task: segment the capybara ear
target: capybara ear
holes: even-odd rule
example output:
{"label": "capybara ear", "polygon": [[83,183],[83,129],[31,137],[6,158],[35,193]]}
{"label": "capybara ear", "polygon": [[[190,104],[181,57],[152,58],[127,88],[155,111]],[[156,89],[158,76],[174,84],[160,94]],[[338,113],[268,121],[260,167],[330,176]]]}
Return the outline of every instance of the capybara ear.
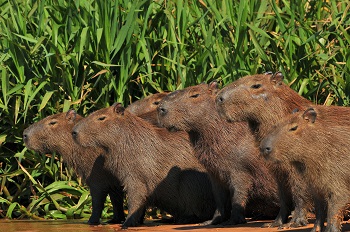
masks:
{"label": "capybara ear", "polygon": [[124,115],[125,108],[123,107],[121,103],[114,103],[113,106],[114,112],[121,115]]}
{"label": "capybara ear", "polygon": [[74,109],[70,109],[66,114],[66,118],[68,121],[72,121],[73,122],[76,118],[77,113],[76,112]]}
{"label": "capybara ear", "polygon": [[314,123],[316,119],[317,115],[316,111],[312,108],[308,108],[303,114],[303,115],[304,120],[311,121],[309,122]]}
{"label": "capybara ear", "polygon": [[215,94],[217,93],[219,89],[219,85],[217,81],[218,80],[213,80],[215,81],[210,82],[208,85],[210,91],[214,94]]}
{"label": "capybara ear", "polygon": [[277,72],[275,73],[270,77],[270,81],[274,83],[276,85],[281,85],[283,81],[284,77],[282,73],[281,72]]}

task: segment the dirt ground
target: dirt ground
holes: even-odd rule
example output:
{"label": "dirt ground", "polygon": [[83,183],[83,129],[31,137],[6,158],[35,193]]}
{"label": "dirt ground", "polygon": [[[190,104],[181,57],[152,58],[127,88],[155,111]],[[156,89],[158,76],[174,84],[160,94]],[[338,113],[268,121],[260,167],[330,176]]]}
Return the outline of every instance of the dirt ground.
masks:
{"label": "dirt ground", "polygon": [[[249,232],[258,232],[281,231],[289,231],[302,232],[311,231],[313,220],[310,220],[310,224],[304,227],[299,228],[278,230],[278,228],[261,228],[261,224],[271,221],[250,221],[246,224],[228,227],[206,226],[200,226],[197,224],[183,225],[161,224],[154,221],[148,221],[142,226],[130,228],[127,230],[122,230],[120,225],[107,225],[91,226],[87,225],[85,221],[77,220],[47,220],[43,221],[23,220],[0,220],[0,232],[63,232],[84,232],[88,231],[101,232],[117,232],[115,231],[144,232],[158,231],[165,232],[179,232],[183,231],[194,232],[236,232],[240,231]],[[350,222],[344,222],[342,231],[350,231]]]}

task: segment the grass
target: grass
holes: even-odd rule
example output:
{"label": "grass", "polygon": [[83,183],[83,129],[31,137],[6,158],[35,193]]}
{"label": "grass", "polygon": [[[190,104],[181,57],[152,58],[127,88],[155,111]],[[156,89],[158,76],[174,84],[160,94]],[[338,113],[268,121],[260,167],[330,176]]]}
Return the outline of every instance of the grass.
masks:
{"label": "grass", "polygon": [[[22,131],[30,124],[46,116],[73,108],[83,115],[118,101],[127,104],[151,93],[179,89],[192,85],[217,79],[224,85],[245,75],[280,70],[292,88],[305,97],[319,104],[350,105],[350,81],[349,36],[350,20],[349,5],[347,1],[290,1],[254,0],[250,1],[178,0],[165,1],[159,0],[129,1],[125,0],[103,1],[81,0],[45,0],[41,1],[27,0],[0,0],[0,76],[1,80],[0,107],[0,182],[0,217],[15,218],[62,218],[83,217],[91,212],[91,203],[86,186],[63,164],[59,154],[43,155],[29,151],[23,146]],[[110,215],[110,204],[106,203],[105,218]]]}

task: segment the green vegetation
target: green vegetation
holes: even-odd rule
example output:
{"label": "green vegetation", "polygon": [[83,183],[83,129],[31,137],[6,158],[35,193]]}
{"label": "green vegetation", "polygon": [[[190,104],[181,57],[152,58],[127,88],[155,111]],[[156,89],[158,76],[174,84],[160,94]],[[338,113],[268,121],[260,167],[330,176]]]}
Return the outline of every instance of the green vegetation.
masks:
{"label": "green vegetation", "polygon": [[[282,0],[221,1],[207,0],[192,1],[188,0],[145,0],[141,1],[119,0],[102,1],[84,0],[0,0],[0,119],[0,217],[15,218],[66,218],[83,217],[91,212],[91,201],[86,186],[63,164],[59,154],[38,154],[26,149],[21,138],[23,130],[30,124],[48,115],[74,108],[83,115],[118,101],[126,105],[135,100],[151,93],[179,89],[205,81],[216,79],[225,84],[245,75],[279,70],[284,74],[288,83],[302,95],[319,104],[350,105],[350,17],[348,1]],[[110,205],[107,201],[104,216],[109,217]]]}

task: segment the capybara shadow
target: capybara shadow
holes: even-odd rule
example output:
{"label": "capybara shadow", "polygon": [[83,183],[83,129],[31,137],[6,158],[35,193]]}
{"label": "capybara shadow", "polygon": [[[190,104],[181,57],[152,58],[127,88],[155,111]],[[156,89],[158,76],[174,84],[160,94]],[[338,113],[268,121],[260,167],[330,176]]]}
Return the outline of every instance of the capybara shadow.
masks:
{"label": "capybara shadow", "polygon": [[[204,165],[211,177],[214,193],[216,197],[217,209],[213,218],[205,224],[211,224],[234,225],[246,222],[246,213],[252,216],[263,215],[273,217],[278,213],[279,208],[277,190],[277,185],[264,160],[259,155],[259,150],[254,137],[249,130],[248,123],[230,123],[220,118],[215,108],[215,97],[218,90],[218,85],[216,81],[209,84],[202,84],[185,88],[186,89],[176,91],[163,98],[158,107],[158,115],[160,124],[172,131],[185,131],[189,134],[191,143],[195,151],[195,154],[199,161]],[[227,213],[227,202],[229,211]]]}
{"label": "capybara shadow", "polygon": [[350,123],[349,118],[350,112],[350,108],[346,107],[332,106],[315,106],[304,111],[297,112],[287,117],[274,128],[262,141],[260,146],[261,152],[269,161],[280,163],[287,163],[292,165],[308,184],[312,194],[314,202],[316,214],[316,221],[313,231],[322,231],[326,217],[327,215],[327,226],[324,231],[341,231],[341,223],[349,201],[350,193],[350,163],[349,159],[350,149]]}
{"label": "capybara shadow", "polygon": [[[250,129],[255,136],[259,144],[262,139],[274,125],[288,115],[295,109],[305,109],[313,103],[300,96],[293,90],[283,83],[283,75],[278,72],[274,74],[268,73],[243,77],[229,84],[219,91],[216,98],[216,107],[220,115],[227,120],[231,122],[238,122],[245,121],[249,123]],[[310,207],[311,201],[307,186],[304,181],[291,165],[271,164],[271,169],[274,174],[279,186],[279,195],[281,208],[279,213],[274,222],[268,226],[297,227],[307,225],[307,213]],[[285,225],[291,212],[295,208],[289,223]]]}
{"label": "capybara shadow", "polygon": [[183,133],[170,133],[165,129],[157,127],[125,110],[119,103],[110,107],[98,110],[79,122],[74,128],[72,134],[76,142],[86,147],[95,147],[104,149],[109,171],[119,178],[128,195],[128,215],[122,227],[137,226],[139,217],[147,206],[154,206],[171,214],[177,223],[187,222],[196,223],[210,219],[214,213],[215,207],[210,181],[205,169],[198,162],[194,156],[192,147]]}
{"label": "capybara shadow", "polygon": [[55,152],[62,155],[63,159],[67,166],[73,168],[75,171],[89,187],[92,199],[92,213],[88,223],[91,224],[99,224],[102,212],[107,195],[109,195],[113,206],[113,218],[107,223],[122,223],[125,219],[123,204],[123,188],[120,184],[119,180],[112,175],[105,167],[106,163],[102,155],[105,151],[99,148],[85,148],[75,143],[71,135],[72,127],[83,118],[73,110],[71,110],[66,113],[61,113],[49,116],[33,124],[23,131],[23,139],[27,148],[43,154]]}

